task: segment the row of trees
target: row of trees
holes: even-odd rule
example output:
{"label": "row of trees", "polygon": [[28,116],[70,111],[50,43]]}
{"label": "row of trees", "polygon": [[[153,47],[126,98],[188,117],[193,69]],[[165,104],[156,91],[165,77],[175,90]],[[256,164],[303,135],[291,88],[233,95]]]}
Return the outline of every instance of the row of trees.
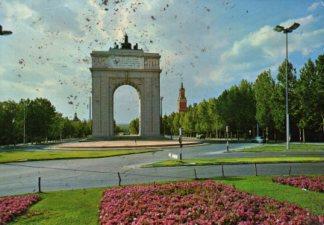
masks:
{"label": "row of trees", "polygon": [[27,99],[23,99],[19,102],[9,101],[0,102],[0,145],[15,144],[24,142],[24,132],[25,134],[26,142],[39,142],[51,140],[58,140],[68,138],[85,137],[91,133],[91,123],[86,121],[80,121],[75,114],[73,121],[65,117],[63,117],[61,113],[57,112],[49,100],[42,98],[37,98],[33,100]]}
{"label": "row of trees", "polygon": [[315,62],[308,60],[301,69],[297,78],[295,69],[291,63],[284,61],[279,67],[276,79],[273,79],[270,69],[259,74],[254,84],[242,79],[239,85],[235,85],[224,91],[219,97],[206,100],[188,107],[187,111],[183,113],[173,113],[162,118],[162,132],[166,134],[177,134],[180,127],[182,127],[186,135],[191,136],[198,134],[204,134],[208,137],[225,137],[225,127],[229,126],[231,136],[247,138],[256,136],[257,123],[260,128],[260,135],[264,136],[268,139],[284,139],[285,135],[285,88],[286,64],[288,67],[289,107],[291,134],[292,140],[324,140],[324,55],[319,55]]}
{"label": "row of trees", "polygon": [[[222,138],[226,136],[225,127],[229,125],[231,137],[251,138],[257,135],[256,124],[260,127],[260,134],[269,139],[285,139],[285,77],[286,65],[288,65],[289,107],[291,134],[292,140],[324,140],[324,55],[319,55],[315,62],[308,60],[301,69],[297,78],[295,69],[291,63],[285,61],[279,66],[276,79],[273,79],[270,69],[259,74],[254,84],[242,79],[239,85],[235,85],[224,91],[220,96],[206,100],[188,107],[188,111],[181,113],[174,113],[162,117],[161,132],[165,134],[177,134],[181,126],[185,134],[189,136],[194,136],[198,134],[204,134],[208,137],[215,137]],[[57,112],[49,100],[42,98],[37,98],[33,100],[23,99],[19,102],[10,101],[0,102],[0,145],[22,143],[24,139],[25,132],[26,142],[38,142],[76,137],[80,138],[91,134],[91,122],[81,121],[76,116],[71,120]],[[134,119],[129,127],[130,134],[139,134],[139,119]],[[120,127],[115,126],[116,134],[124,130]]]}

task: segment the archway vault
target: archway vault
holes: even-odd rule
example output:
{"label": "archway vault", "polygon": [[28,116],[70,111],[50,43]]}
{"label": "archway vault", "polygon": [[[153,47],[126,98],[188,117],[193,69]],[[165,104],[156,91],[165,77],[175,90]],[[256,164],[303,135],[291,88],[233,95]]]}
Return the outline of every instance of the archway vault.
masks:
{"label": "archway vault", "polygon": [[[131,121],[137,118],[139,119],[139,126],[138,133],[130,133],[129,136],[141,136],[141,121],[142,117],[141,112],[141,93],[139,88],[136,84],[131,82],[126,83],[122,82],[115,86],[117,87],[113,91],[113,101],[112,106],[113,104],[114,121],[117,125],[122,124],[126,124],[126,122],[129,126]],[[114,133],[117,135],[119,133]]]}
{"label": "archway vault", "polygon": [[91,53],[92,61],[92,66],[90,69],[92,76],[92,99],[93,136],[97,138],[111,138],[114,136],[113,123],[113,109],[114,93],[117,88],[123,85],[129,85],[133,87],[137,90],[140,100],[140,118],[141,122],[140,133],[141,137],[156,137],[160,136],[160,75],[161,71],[159,65],[160,55],[155,53],[144,53],[143,50],[117,49],[111,49],[107,52],[101,51],[94,51]]}

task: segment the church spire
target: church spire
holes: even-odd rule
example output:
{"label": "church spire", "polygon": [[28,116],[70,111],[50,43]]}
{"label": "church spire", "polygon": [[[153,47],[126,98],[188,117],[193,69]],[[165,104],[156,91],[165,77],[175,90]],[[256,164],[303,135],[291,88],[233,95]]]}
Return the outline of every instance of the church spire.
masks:
{"label": "church spire", "polygon": [[183,86],[183,82],[181,82],[181,85],[179,90],[178,103],[178,111],[181,112],[185,112],[187,109],[187,100],[185,96],[185,88]]}

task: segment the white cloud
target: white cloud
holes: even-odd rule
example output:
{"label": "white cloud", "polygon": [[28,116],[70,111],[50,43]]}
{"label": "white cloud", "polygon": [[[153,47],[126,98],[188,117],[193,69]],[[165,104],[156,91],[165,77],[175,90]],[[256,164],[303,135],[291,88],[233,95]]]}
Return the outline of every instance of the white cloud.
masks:
{"label": "white cloud", "polygon": [[300,24],[300,28],[297,29],[300,29],[317,21],[317,17],[316,19],[311,13],[310,15],[303,17],[294,19],[290,19],[285,21],[279,24],[285,27],[291,26],[294,22],[296,22]]}
{"label": "white cloud", "polygon": [[25,20],[29,19],[34,16],[36,16],[36,14],[38,14],[25,4],[20,3],[20,2],[13,1],[3,2],[4,13],[5,12],[7,20],[11,21],[16,20]]}
{"label": "white cloud", "polygon": [[[234,42],[233,46],[230,50],[223,53],[221,57],[222,61],[223,62],[230,59],[236,58],[240,60],[243,60],[249,52],[253,52],[257,49],[261,52],[263,57],[277,57],[282,54],[282,46],[277,43],[282,43],[282,36],[273,30],[273,26],[266,25],[255,32],[251,33],[245,37],[241,40]],[[299,51],[303,52],[305,50],[302,48],[310,48],[314,47],[311,43],[313,41],[317,48],[318,45],[319,35],[322,31],[321,30],[313,31],[307,31],[307,30],[301,34],[295,33],[289,37],[291,40],[289,44],[290,48],[290,51]],[[301,23],[301,28],[306,29],[308,25],[315,21],[314,16],[310,15],[305,17],[293,20],[286,21],[282,23],[283,25],[290,24],[294,21]],[[308,42],[308,45],[299,45],[303,42]],[[295,43],[298,42],[298,44]]]}
{"label": "white cloud", "polygon": [[[125,31],[129,34],[130,42],[134,44],[138,42],[140,48],[150,52],[157,52],[161,54],[161,93],[164,97],[164,111],[168,113],[175,110],[179,84],[182,77],[187,89],[188,101],[192,103],[209,96],[214,96],[230,84],[243,77],[249,79],[263,68],[275,66],[284,56],[284,35],[273,32],[271,25],[264,26],[246,35],[246,30],[252,31],[255,24],[243,19],[255,16],[255,20],[263,20],[258,14],[247,13],[237,18],[230,15],[241,15],[239,7],[227,8],[214,1],[188,1],[184,5],[182,1],[168,0],[164,1],[154,0],[150,1],[136,0],[109,1],[108,7],[101,5],[99,0],[84,0],[74,1],[58,0],[48,1],[0,0],[5,10],[0,12],[0,18],[5,24],[7,29],[13,30],[14,34],[1,40],[0,94],[1,101],[15,95],[18,98],[40,96],[49,98],[55,105],[57,109],[67,115],[72,115],[76,109],[80,118],[87,118],[86,106],[91,85],[90,63],[85,61],[89,59],[91,50],[108,50],[115,41],[120,42]],[[321,48],[323,32],[318,24],[320,17],[315,13],[296,20],[287,20],[281,24],[299,22],[303,25],[289,37],[291,52],[300,52],[308,56],[315,48]],[[79,108],[66,102],[69,95],[78,95],[76,102],[83,105]],[[27,64],[22,68],[18,61],[23,58]],[[130,8],[132,4],[136,6],[136,13]],[[136,107],[129,107],[136,110]]]}
{"label": "white cloud", "polygon": [[308,11],[313,11],[317,9],[317,8],[324,7],[324,2],[322,1],[317,1],[313,3],[308,7]]}
{"label": "white cloud", "polygon": [[5,68],[4,67],[0,65],[0,78],[3,74],[4,76],[5,70]]}
{"label": "white cloud", "polygon": [[324,44],[323,40],[324,34],[324,28],[312,31],[305,32],[300,35],[291,37],[291,42],[292,42],[290,46],[291,51],[300,51],[303,55],[308,56],[312,51],[313,53],[314,49],[321,48]]}
{"label": "white cloud", "polygon": [[[240,40],[234,42],[231,48],[221,55],[219,64],[215,69],[210,72],[210,78],[218,82],[222,81],[226,83],[232,82],[236,79],[240,79],[252,73],[271,67],[275,64],[279,64],[285,53],[284,35],[274,31],[272,26],[267,25],[262,27],[258,30],[247,35]],[[302,32],[295,32],[289,35],[289,53],[299,52],[306,56],[316,49],[323,46],[324,29],[313,30],[308,28],[316,21],[312,15],[308,15],[308,16],[294,20],[286,21],[282,23],[283,25],[290,24],[294,21],[299,22],[301,25]]]}

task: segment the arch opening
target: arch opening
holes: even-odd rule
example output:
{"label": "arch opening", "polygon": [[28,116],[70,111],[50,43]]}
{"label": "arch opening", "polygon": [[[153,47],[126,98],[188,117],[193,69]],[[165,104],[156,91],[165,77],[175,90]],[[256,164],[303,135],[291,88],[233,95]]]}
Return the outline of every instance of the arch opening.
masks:
{"label": "arch opening", "polygon": [[114,136],[141,136],[141,105],[140,92],[133,85],[129,84],[122,84],[117,86],[113,93],[113,108],[114,130]]}

